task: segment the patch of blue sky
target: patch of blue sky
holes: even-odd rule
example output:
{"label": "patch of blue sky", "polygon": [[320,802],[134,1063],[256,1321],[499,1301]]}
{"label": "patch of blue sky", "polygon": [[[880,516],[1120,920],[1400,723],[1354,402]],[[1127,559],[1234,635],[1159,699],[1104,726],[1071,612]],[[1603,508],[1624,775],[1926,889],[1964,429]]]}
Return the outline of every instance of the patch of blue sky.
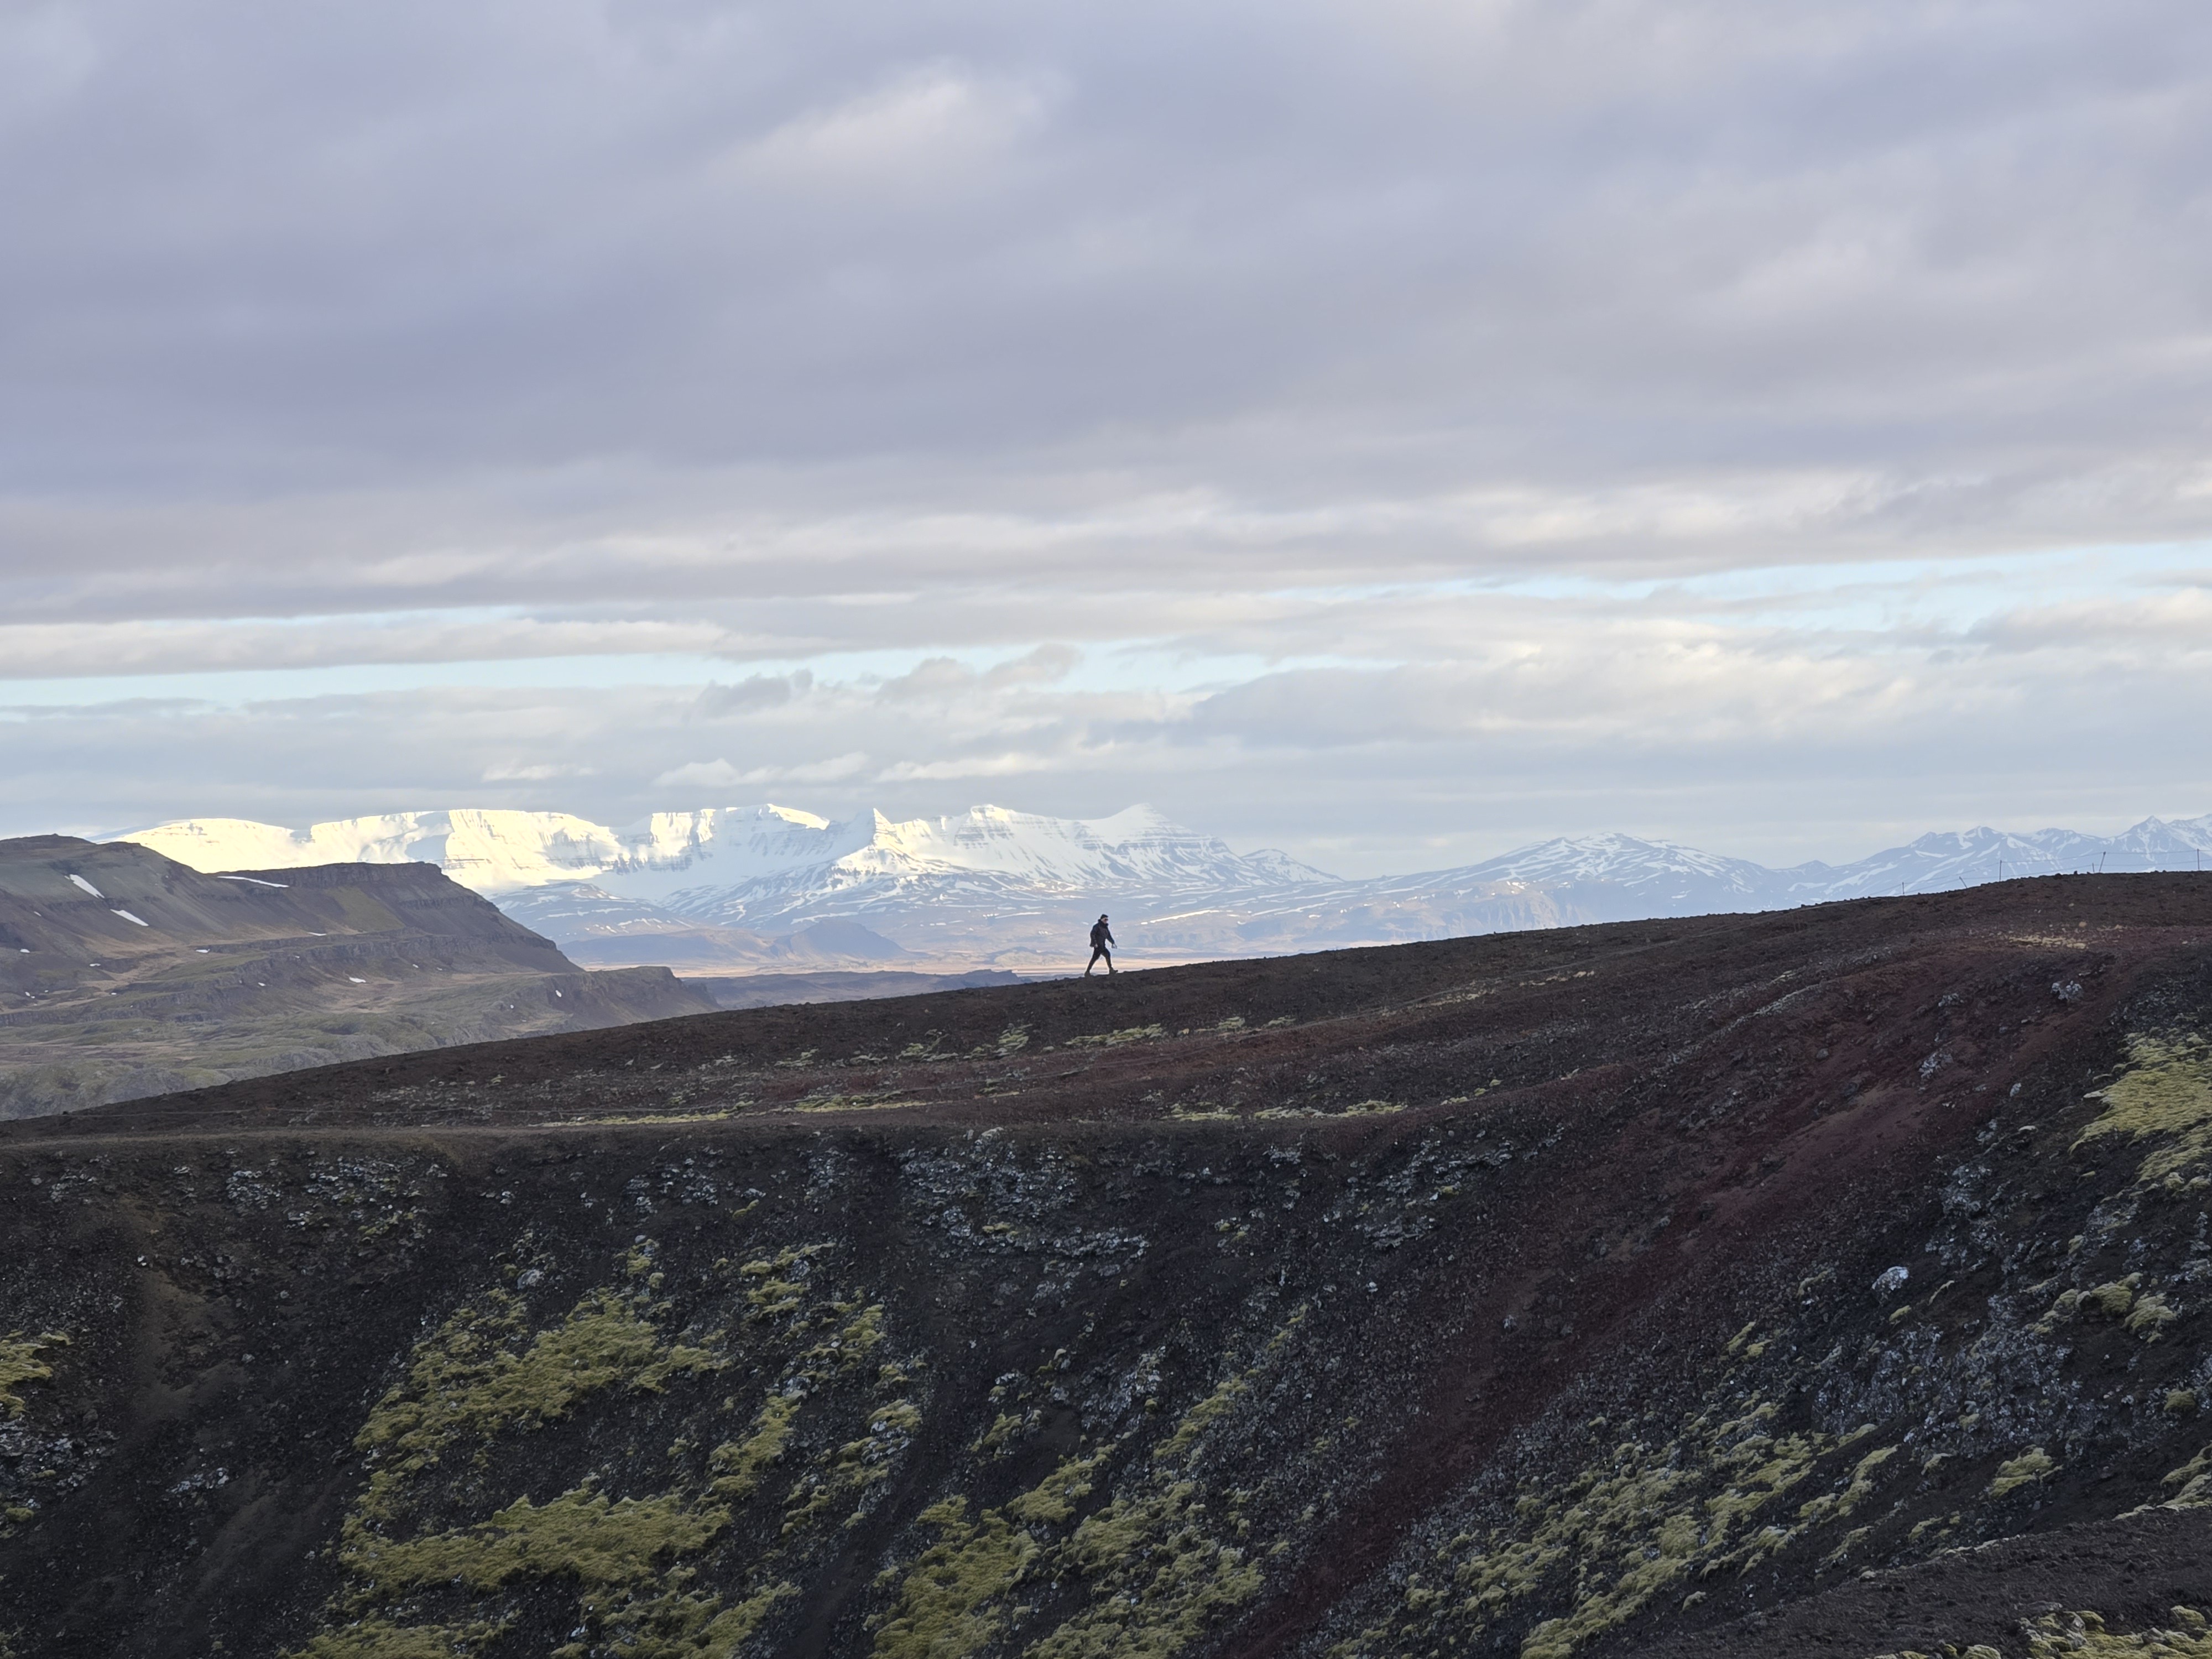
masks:
{"label": "patch of blue sky", "polygon": [[1965,629],[1996,614],[2133,592],[2147,593],[2203,586],[2212,580],[2212,545],[2188,543],[2081,546],[2030,552],[1797,564],[1781,562],[1669,577],[1609,579],[1584,574],[1555,577],[1524,574],[1465,584],[1466,590],[1555,599],[1626,603],[1710,620],[1854,629],[1905,624]]}
{"label": "patch of blue sky", "polygon": [[709,678],[731,678],[730,665],[681,657],[593,655],[472,661],[363,663],[86,676],[0,682],[0,708],[94,707],[135,701],[169,702],[228,707],[336,696],[361,696],[470,686],[519,689],[611,689],[623,685],[703,684]]}
{"label": "patch of blue sky", "polygon": [[1062,690],[1099,693],[1158,691],[1178,695],[1203,695],[1244,683],[1265,674],[1308,668],[1376,669],[1376,657],[1322,653],[1278,654],[1207,652],[1168,641],[1132,641],[1092,648],[1060,685]]}
{"label": "patch of blue sky", "polygon": [[[0,680],[0,711],[93,708],[131,702],[224,707],[473,688],[489,690],[608,690],[637,687],[695,688],[807,671],[820,683],[872,685],[904,675],[928,659],[951,656],[981,672],[1022,657],[1029,647],[1010,647],[982,650],[922,647],[744,661],[690,653],[609,653],[426,662],[370,662]],[[1055,688],[1066,691],[1202,693],[1286,665],[1255,656],[1200,656],[1149,641],[1092,646]]]}
{"label": "patch of blue sky", "polygon": [[1314,604],[1414,601],[1425,598],[1497,596],[1667,614],[1714,623],[1855,631],[1904,627],[1964,630],[1997,614],[2086,600],[2212,586],[2212,544],[2191,543],[2078,546],[2036,551],[1963,555],[1949,557],[1766,563],[1683,574],[1611,577],[1582,571],[1554,574],[1524,570],[1429,580],[1343,584],[1272,590],[1277,599]]}

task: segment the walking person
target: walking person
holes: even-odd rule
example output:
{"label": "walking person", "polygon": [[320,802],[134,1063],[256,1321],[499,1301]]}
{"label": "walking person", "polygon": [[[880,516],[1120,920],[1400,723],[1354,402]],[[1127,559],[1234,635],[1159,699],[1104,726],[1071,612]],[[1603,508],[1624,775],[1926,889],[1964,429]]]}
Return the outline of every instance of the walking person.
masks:
{"label": "walking person", "polygon": [[1090,936],[1092,953],[1083,976],[1091,976],[1092,970],[1102,957],[1105,960],[1110,975],[1116,972],[1112,960],[1111,947],[1116,943],[1110,930],[1108,916],[1103,913],[1091,929]]}

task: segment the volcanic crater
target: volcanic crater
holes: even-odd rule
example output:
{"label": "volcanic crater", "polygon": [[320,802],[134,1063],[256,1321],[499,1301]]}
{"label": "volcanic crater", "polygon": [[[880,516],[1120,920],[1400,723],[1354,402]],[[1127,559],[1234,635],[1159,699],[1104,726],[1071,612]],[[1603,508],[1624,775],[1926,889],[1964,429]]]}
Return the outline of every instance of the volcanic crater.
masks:
{"label": "volcanic crater", "polygon": [[2022,880],[1943,896],[1476,938],[852,1003],[745,1010],[355,1062],[0,1127],[0,1654],[738,1659],[738,1656],[1407,1656],[2212,1653],[2212,878],[2176,874]]}

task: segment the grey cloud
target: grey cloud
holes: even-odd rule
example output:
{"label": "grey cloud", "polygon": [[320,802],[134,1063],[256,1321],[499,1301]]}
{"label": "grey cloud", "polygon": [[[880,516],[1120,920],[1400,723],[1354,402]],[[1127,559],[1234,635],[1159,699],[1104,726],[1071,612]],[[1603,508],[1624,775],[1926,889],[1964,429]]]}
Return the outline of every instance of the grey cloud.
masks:
{"label": "grey cloud", "polygon": [[789,675],[754,675],[735,684],[710,684],[699,693],[692,705],[693,712],[703,719],[724,718],[787,705],[795,696],[802,696],[812,687],[813,675],[803,668]]}
{"label": "grey cloud", "polygon": [[[849,586],[918,565],[851,516],[990,513],[1018,532],[997,547],[949,538],[919,562],[923,580],[1030,577],[1102,588],[1127,577],[1744,555],[2198,531],[2202,225],[2212,18],[2150,0],[1781,13],[1746,4],[1116,9],[947,3],[849,9],[385,7],[351,15],[120,1],[31,14],[0,46],[10,100],[0,163],[13,228],[0,279],[2,487],[50,544],[127,507],[171,532],[106,543],[91,568],[15,569],[9,591],[76,616],[101,574],[164,573],[202,613],[248,614],[271,578],[308,610],[510,599],[637,565],[672,595],[744,565],[754,531]],[[1116,538],[1115,513],[1138,496],[1192,504],[1185,530]],[[1634,509],[1657,484],[1712,499],[1703,532]],[[384,520],[366,565],[341,501]],[[1795,507],[1759,508],[1797,476],[1831,479]],[[270,550],[234,555],[241,515]]]}
{"label": "grey cloud", "polygon": [[2162,656],[2212,654],[2212,589],[2198,586],[2161,594],[2018,608],[1978,623],[1968,634],[1973,643],[2008,653],[2085,649],[2102,653],[2130,648],[2156,653]]}
{"label": "grey cloud", "polygon": [[1059,643],[1039,646],[1021,657],[994,665],[981,677],[985,684],[994,689],[1026,685],[1048,684],[1066,678],[1082,659],[1081,651]]}
{"label": "grey cloud", "polygon": [[980,677],[969,666],[951,657],[939,656],[925,659],[909,672],[885,681],[878,695],[886,701],[907,701],[957,697],[978,685]]}
{"label": "grey cloud", "polygon": [[823,761],[807,762],[795,765],[769,765],[742,769],[724,759],[689,763],[672,769],[652,780],[655,789],[722,795],[732,790],[751,790],[774,787],[833,785],[857,776],[866,769],[869,757],[863,751],[855,751]]}
{"label": "grey cloud", "polygon": [[[2039,822],[2187,810],[2160,782],[2204,775],[2198,597],[2179,586],[2069,608],[2028,592],[1981,624],[1774,623],[1765,601],[1553,592],[1542,583],[2197,538],[2212,525],[2212,469],[2202,446],[2212,15],[2158,0],[1778,8],[1735,0],[1087,7],[937,0],[826,8],[643,3],[272,9],[227,0],[20,6],[0,20],[0,675],[40,677],[684,654],[761,667],[715,687],[495,690],[460,667],[438,692],[0,712],[13,828],[226,811],[286,821],[474,799],[623,817],[753,779],[805,779],[817,810],[952,811],[972,787],[1040,810],[1097,814],[1139,799],[1335,868],[1449,862],[1532,832],[1623,826],[1778,857],[1855,823],[1863,841],[2015,806]],[[1168,683],[1075,691],[1096,672],[1160,657],[1225,663],[1209,696]],[[930,653],[881,686],[830,674],[829,653]]]}
{"label": "grey cloud", "polygon": [[925,659],[908,672],[884,681],[878,695],[887,701],[944,700],[964,697],[978,690],[998,691],[1023,687],[1048,685],[1065,678],[1080,661],[1082,653],[1072,647],[1048,643],[981,672],[957,659],[942,655]]}
{"label": "grey cloud", "polygon": [[517,782],[542,782],[555,779],[591,776],[596,769],[592,767],[546,763],[527,763],[504,762],[488,767],[483,774],[483,781],[487,783]]}
{"label": "grey cloud", "polygon": [[483,617],[463,619],[416,616],[379,623],[347,618],[314,618],[306,624],[261,620],[121,621],[110,623],[0,623],[0,678],[189,672],[246,668],[301,668],[363,664],[510,660],[544,657],[720,653],[734,644],[726,630],[699,620]]}

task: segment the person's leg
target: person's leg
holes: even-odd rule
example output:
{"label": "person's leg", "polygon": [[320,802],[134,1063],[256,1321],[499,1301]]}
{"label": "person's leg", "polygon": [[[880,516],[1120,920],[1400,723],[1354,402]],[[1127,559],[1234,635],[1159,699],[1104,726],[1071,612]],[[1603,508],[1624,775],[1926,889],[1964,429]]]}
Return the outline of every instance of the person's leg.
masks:
{"label": "person's leg", "polygon": [[1102,948],[1110,975],[1119,971],[1115,969],[1110,950],[1105,950]]}

